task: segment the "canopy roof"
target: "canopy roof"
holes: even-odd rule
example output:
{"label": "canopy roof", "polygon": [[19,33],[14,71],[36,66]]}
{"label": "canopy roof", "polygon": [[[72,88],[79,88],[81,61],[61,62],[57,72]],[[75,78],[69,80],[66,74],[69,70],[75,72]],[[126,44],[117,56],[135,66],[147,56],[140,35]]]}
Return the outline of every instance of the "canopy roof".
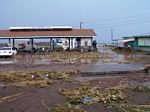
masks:
{"label": "canopy roof", "polygon": [[93,29],[68,29],[70,30],[66,29],[68,30],[64,29],[66,30],[59,29],[55,30],[57,29],[51,30],[53,29],[27,29],[21,30],[23,29],[19,30],[21,29],[18,30],[14,29],[16,30],[9,29],[11,30],[0,30],[0,38],[18,38],[23,37],[27,38],[32,37],[38,38],[47,37],[91,37],[96,36],[96,34]]}

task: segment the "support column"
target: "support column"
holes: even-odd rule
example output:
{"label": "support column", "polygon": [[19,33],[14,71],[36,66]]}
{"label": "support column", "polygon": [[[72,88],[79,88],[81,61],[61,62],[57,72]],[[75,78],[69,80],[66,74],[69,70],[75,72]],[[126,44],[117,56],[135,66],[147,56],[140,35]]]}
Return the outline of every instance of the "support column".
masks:
{"label": "support column", "polygon": [[34,50],[33,43],[33,38],[29,39],[31,40],[31,44],[32,54]]}
{"label": "support column", "polygon": [[8,42],[11,47],[11,39],[9,37]]}
{"label": "support column", "polygon": [[73,38],[71,38],[71,49],[75,48],[73,46]]}
{"label": "support column", "polygon": [[15,39],[13,37],[13,49],[15,46]]}
{"label": "support column", "polygon": [[71,41],[70,43],[70,37],[69,40],[69,52],[71,49],[70,45]]}
{"label": "support column", "polygon": [[53,52],[55,48],[54,47],[54,41],[52,37],[52,50]]}
{"label": "support column", "polygon": [[50,38],[50,50],[52,50],[52,38]]}
{"label": "support column", "polygon": [[93,41],[93,37],[91,37],[91,50],[94,50]]}
{"label": "support column", "polygon": [[91,47],[94,47],[92,45],[93,39],[91,36]]}

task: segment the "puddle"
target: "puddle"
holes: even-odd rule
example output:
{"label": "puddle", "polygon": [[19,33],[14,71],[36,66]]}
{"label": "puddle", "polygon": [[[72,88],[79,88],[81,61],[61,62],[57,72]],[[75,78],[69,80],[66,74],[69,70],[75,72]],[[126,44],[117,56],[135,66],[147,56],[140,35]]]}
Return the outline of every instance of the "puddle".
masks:
{"label": "puddle", "polygon": [[123,77],[121,76],[114,76],[116,77],[112,76],[98,76],[100,77],[96,76],[95,77],[93,76],[92,76],[88,77],[90,76],[86,77],[85,76],[83,77],[75,77],[75,81],[83,82],[86,81],[90,81],[102,79],[109,79],[114,78],[112,79],[117,78]]}
{"label": "puddle", "polygon": [[132,64],[94,64],[92,65],[88,65],[84,67],[81,68],[83,69],[79,69],[83,72],[104,72],[108,71],[106,72],[115,71],[113,72],[118,71],[130,71],[143,70],[144,68],[145,67],[141,64],[136,64],[138,65]]}
{"label": "puddle", "polygon": [[5,84],[0,83],[0,87],[5,87],[7,85]]}
{"label": "puddle", "polygon": [[13,64],[17,62],[18,61],[0,61],[0,64]]}
{"label": "puddle", "polygon": [[[61,59],[53,54],[52,59],[51,59],[49,55],[36,55],[38,54],[33,55],[29,54],[21,55],[17,55],[13,58],[6,59],[2,59],[0,62],[0,64],[34,64],[39,65],[41,64],[46,65],[55,63],[58,64],[91,64],[92,66],[85,70],[98,71],[116,71],[116,69],[119,70],[124,71],[128,70],[132,70],[143,69],[142,61],[139,61],[139,59],[144,59],[146,58],[142,58],[142,54],[132,55],[128,53],[117,53],[113,51],[109,48],[101,48],[100,46],[99,50],[101,57],[100,55],[100,59],[94,59],[96,60],[88,59],[81,59],[77,56],[80,54],[77,54],[76,58],[72,57],[74,56],[74,54],[70,55],[72,58],[61,57],[64,56],[65,56],[64,54],[61,56],[58,52],[57,56],[59,54]],[[146,60],[148,58],[147,56]],[[148,63],[147,60],[146,63]],[[91,55],[90,53],[89,55]],[[84,68],[82,69],[84,70]],[[68,57],[68,54],[67,55]],[[134,62],[136,63],[133,63]],[[137,64],[138,63],[140,64]]]}
{"label": "puddle", "polygon": [[144,82],[146,83],[142,83],[142,85],[148,87],[150,90],[150,82]]}

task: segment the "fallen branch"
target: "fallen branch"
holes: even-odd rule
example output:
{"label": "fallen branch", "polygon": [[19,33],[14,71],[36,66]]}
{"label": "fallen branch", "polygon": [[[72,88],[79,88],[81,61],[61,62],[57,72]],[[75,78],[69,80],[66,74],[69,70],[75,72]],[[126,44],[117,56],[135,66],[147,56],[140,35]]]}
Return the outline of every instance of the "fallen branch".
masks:
{"label": "fallen branch", "polygon": [[32,93],[30,93],[21,92],[16,94],[8,96],[7,96],[0,98],[0,103],[7,102],[9,102],[17,99],[27,95],[30,94]]}
{"label": "fallen branch", "polygon": [[51,110],[50,107],[49,107],[46,105],[44,100],[41,101],[41,102],[44,108],[49,112]]}

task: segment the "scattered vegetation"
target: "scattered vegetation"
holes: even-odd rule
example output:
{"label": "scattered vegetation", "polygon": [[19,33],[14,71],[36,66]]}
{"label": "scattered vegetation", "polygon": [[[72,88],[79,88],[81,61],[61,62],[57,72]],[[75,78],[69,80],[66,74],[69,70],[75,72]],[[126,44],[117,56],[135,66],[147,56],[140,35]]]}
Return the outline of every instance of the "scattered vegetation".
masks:
{"label": "scattered vegetation", "polygon": [[52,81],[42,80],[37,80],[39,81],[35,80],[37,81],[24,81],[12,83],[11,86],[22,87],[31,87],[42,88],[47,87],[53,83]]}
{"label": "scattered vegetation", "polygon": [[121,104],[119,105],[115,105],[115,106],[119,111],[124,112],[149,112],[150,108],[150,105],[133,105],[125,104]]}
{"label": "scattered vegetation", "polygon": [[77,88],[71,89],[61,89],[60,92],[62,94],[66,97],[68,102],[75,105],[86,104],[91,104],[95,103],[102,102],[109,104],[114,103],[118,103],[124,101],[125,97],[126,97],[123,92],[119,89],[110,89],[103,91],[101,89],[97,87],[86,86],[82,86]]}
{"label": "scattered vegetation", "polygon": [[70,76],[74,73],[69,72],[71,73],[63,72],[56,72],[40,71],[34,71],[30,72],[11,72],[3,74],[0,75],[0,79],[1,81],[10,82],[12,86],[23,87],[46,87],[50,85],[50,83],[51,85],[53,81],[58,80],[68,80],[72,77]]}
{"label": "scattered vegetation", "polygon": [[42,56],[36,55],[35,58],[45,59],[49,59],[50,62],[55,62],[59,63],[57,62],[61,63],[59,62],[68,63],[91,63],[99,60],[104,61],[104,60],[107,61],[105,60],[109,61],[108,60],[113,58],[111,56],[107,54],[103,54],[99,52],[82,52],[84,53],[73,51],[68,52],[64,51],[60,51],[62,52],[51,52],[45,55],[40,55]]}
{"label": "scattered vegetation", "polygon": [[66,106],[56,105],[58,106],[53,107],[50,112],[85,112],[85,111],[78,107],[73,107],[72,105]]}
{"label": "scattered vegetation", "polygon": [[109,89],[105,92],[103,96],[104,96],[104,102],[110,104],[110,105],[114,103],[119,103],[124,102],[127,97],[122,91],[121,89],[117,88],[111,88]]}
{"label": "scattered vegetation", "polygon": [[63,105],[57,105],[51,108],[46,104],[44,100],[41,101],[43,102],[41,102],[43,107],[49,112],[86,112],[79,107],[80,106],[75,106],[71,105],[68,103],[66,103],[66,104],[62,106]]}
{"label": "scattered vegetation", "polygon": [[49,58],[53,59],[51,58],[62,59],[68,59],[72,58],[73,60],[73,58],[82,59],[99,59],[101,55],[99,54],[101,53],[95,52],[83,52],[85,53],[77,52],[53,52],[48,54]]}
{"label": "scattered vegetation", "polygon": [[[79,104],[87,104],[91,103],[90,104],[95,102],[100,101],[100,100],[102,97],[100,93],[100,88],[95,87],[93,88],[88,86],[85,86],[81,87],[72,89],[68,90],[70,89],[61,89],[60,92],[62,94],[66,97],[68,102],[72,104],[78,105]],[[87,100],[89,99],[90,101]]]}
{"label": "scattered vegetation", "polygon": [[132,90],[134,91],[139,92],[150,92],[150,88],[147,86],[146,86],[141,85],[136,87]]}

